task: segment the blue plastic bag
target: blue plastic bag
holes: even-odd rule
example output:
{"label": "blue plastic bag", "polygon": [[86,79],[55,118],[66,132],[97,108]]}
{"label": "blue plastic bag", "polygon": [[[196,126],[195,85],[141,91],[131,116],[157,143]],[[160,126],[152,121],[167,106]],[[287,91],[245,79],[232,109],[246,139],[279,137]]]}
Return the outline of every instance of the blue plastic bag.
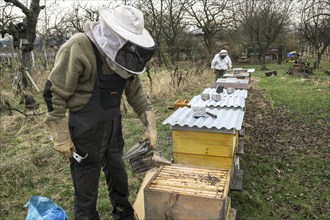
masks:
{"label": "blue plastic bag", "polygon": [[66,214],[64,210],[50,199],[46,197],[42,196],[32,196],[29,200],[23,207],[28,208],[28,213],[26,217],[26,220],[68,220],[67,214]]}

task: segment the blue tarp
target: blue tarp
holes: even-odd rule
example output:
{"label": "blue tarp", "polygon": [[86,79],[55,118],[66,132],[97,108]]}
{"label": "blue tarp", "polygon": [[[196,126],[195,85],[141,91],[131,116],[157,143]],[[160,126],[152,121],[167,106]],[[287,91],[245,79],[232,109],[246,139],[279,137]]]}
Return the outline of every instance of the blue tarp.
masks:
{"label": "blue tarp", "polygon": [[294,57],[299,57],[300,56],[296,51],[292,51],[292,52],[287,53],[287,58],[289,58],[294,55],[296,56]]}

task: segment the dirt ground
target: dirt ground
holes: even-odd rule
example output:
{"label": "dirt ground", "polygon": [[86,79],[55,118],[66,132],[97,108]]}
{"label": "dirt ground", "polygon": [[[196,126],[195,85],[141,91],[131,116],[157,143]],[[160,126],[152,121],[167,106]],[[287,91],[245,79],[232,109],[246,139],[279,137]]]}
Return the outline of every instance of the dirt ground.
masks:
{"label": "dirt ground", "polygon": [[[241,167],[244,171],[243,184],[243,190],[232,195],[232,206],[238,209],[237,219],[261,219],[265,217],[272,219],[289,219],[293,218],[298,219],[327,219],[330,213],[329,192],[330,179],[329,170],[329,121],[323,120],[314,120],[314,115],[306,114],[302,115],[294,114],[289,114],[285,107],[273,109],[267,101],[262,90],[251,88],[249,92],[245,117],[245,130],[246,136],[242,139],[245,143],[245,153],[241,158]],[[317,115],[318,111],[313,113]]]}
{"label": "dirt ground", "polygon": [[[293,156],[299,156],[300,152],[306,154],[304,155],[313,154],[322,158],[329,155],[329,121],[321,120],[310,122],[313,115],[289,115],[285,108],[272,109],[271,105],[265,99],[263,91],[254,89],[252,88],[249,92],[249,97],[247,103],[247,108],[245,117],[246,121],[246,129],[248,133],[247,144],[250,146],[260,154],[274,155],[286,160],[291,160]],[[318,111],[313,113],[317,115]]]}

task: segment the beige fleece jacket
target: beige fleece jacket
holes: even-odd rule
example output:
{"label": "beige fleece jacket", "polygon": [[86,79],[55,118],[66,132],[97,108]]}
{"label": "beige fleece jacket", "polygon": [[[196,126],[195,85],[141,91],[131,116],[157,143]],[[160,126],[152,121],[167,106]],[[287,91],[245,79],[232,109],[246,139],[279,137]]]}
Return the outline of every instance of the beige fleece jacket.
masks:
{"label": "beige fleece jacket", "polygon": [[[96,78],[96,60],[91,42],[84,33],[77,33],[70,38],[66,43],[62,45],[57,54],[54,66],[47,80],[44,90],[44,97],[48,110],[47,114],[48,116],[46,120],[58,120],[65,117],[66,109],[69,109],[74,112],[79,110],[85,106],[91,97]],[[146,111],[152,109],[151,103],[144,91],[138,75],[133,75],[135,76],[126,80],[125,90],[124,92],[128,102],[132,107],[136,114],[140,116]],[[103,73],[115,74],[107,65],[104,57],[102,57],[103,65]]]}

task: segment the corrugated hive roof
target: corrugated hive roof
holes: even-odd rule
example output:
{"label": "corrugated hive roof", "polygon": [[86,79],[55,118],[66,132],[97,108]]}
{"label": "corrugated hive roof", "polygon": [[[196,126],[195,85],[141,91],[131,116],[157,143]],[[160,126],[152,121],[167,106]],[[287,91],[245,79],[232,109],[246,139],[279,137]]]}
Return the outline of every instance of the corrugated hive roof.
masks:
{"label": "corrugated hive roof", "polygon": [[232,73],[226,73],[222,76],[225,77],[245,77],[249,76],[249,72],[245,72],[243,73],[234,74]]}
{"label": "corrugated hive roof", "polygon": [[249,80],[245,79],[229,78],[218,78],[216,82],[232,83],[244,84],[248,84],[249,82]]}
{"label": "corrugated hive roof", "polygon": [[187,126],[191,128],[195,127],[198,128],[202,128],[211,129],[211,128],[232,130],[231,129],[241,130],[245,111],[241,108],[226,108],[228,107],[220,108],[207,108],[207,111],[217,115],[217,119],[207,115],[204,117],[194,118],[192,109],[187,107],[182,107],[184,108],[179,108],[162,123],[164,125],[169,123],[172,127],[177,125],[182,127]]}
{"label": "corrugated hive roof", "polygon": [[188,105],[192,106],[193,105],[203,105],[217,107],[240,107],[244,108],[245,106],[245,100],[247,97],[247,90],[235,89],[234,93],[230,94],[228,94],[226,89],[225,88],[221,94],[220,92],[221,99],[218,101],[212,99],[212,94],[216,94],[216,88],[207,88],[201,93],[204,94],[209,94],[210,96],[211,97],[207,100],[203,100],[201,96],[201,95],[196,96],[192,98],[188,104]]}
{"label": "corrugated hive roof", "polygon": [[[224,88],[222,93],[221,91],[220,95],[223,96],[233,98],[238,97],[246,99],[247,98],[248,90],[242,89],[236,89],[235,88],[234,93],[230,94],[229,95],[226,88]],[[211,94],[216,93],[216,88],[207,88],[205,89],[204,89],[202,93],[206,93]]]}
{"label": "corrugated hive roof", "polygon": [[229,73],[232,72],[233,72],[237,70],[241,72],[249,72],[250,73],[255,72],[255,69],[251,69],[253,68],[249,69],[238,68],[235,68],[225,71]]}

